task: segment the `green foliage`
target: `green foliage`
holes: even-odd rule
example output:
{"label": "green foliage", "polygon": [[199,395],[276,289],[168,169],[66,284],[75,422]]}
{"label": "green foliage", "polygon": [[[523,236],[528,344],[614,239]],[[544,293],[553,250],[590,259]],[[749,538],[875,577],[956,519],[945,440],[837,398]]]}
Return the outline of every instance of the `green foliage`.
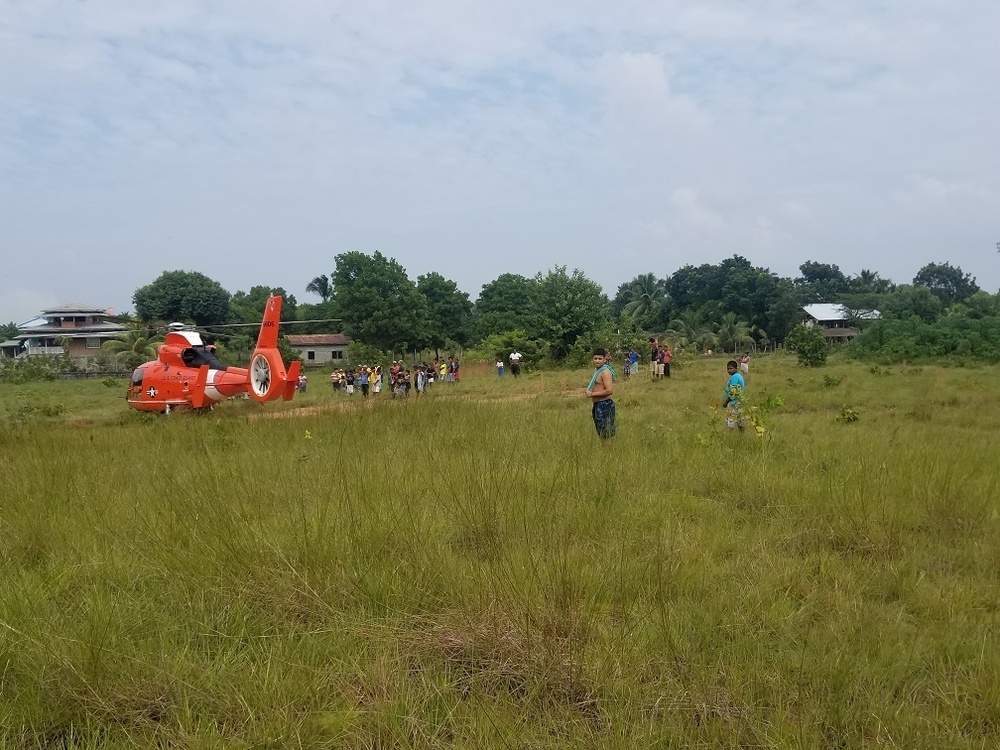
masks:
{"label": "green foliage", "polygon": [[18,326],[12,321],[8,323],[0,325],[0,340],[5,341],[13,339],[19,332]]}
{"label": "green foliage", "polygon": [[469,341],[471,336],[473,306],[467,294],[459,290],[457,284],[438,273],[432,272],[418,277],[417,288],[427,301],[427,325],[423,342],[436,350],[451,345],[465,346]]}
{"label": "green foliage", "polygon": [[35,355],[14,360],[6,360],[0,363],[0,382],[19,384],[55,380],[60,373],[71,373],[79,371],[80,367],[76,361],[66,356],[39,356]]}
{"label": "green foliage", "polygon": [[481,340],[491,335],[524,328],[531,314],[532,293],[535,283],[535,279],[513,274],[503,274],[496,279],[484,285],[475,304],[475,322],[476,338]]}
{"label": "green foliage", "polygon": [[394,357],[393,352],[380,349],[374,346],[367,345],[361,342],[352,340],[348,345],[347,350],[347,354],[350,364],[355,365],[367,365],[373,367],[376,365],[381,364],[383,368],[387,367]]}
{"label": "green foliage", "polygon": [[1000,362],[1000,317],[970,318],[955,315],[943,317],[930,324],[915,315],[904,319],[884,319],[873,324],[848,345],[848,353],[858,359],[889,363],[940,358],[970,359],[993,363]]}
{"label": "green foliage", "polygon": [[749,324],[737,318],[736,313],[728,312],[723,315],[722,320],[715,333],[718,344],[727,352],[735,352],[741,347],[753,343]]}
{"label": "green foliage", "polygon": [[979,290],[974,277],[965,273],[957,266],[952,266],[948,263],[931,263],[921,268],[913,280],[913,284],[927,289],[937,296],[943,306],[947,307],[956,302],[963,302]]}
{"label": "green foliage", "polygon": [[842,424],[848,424],[857,422],[861,419],[859,412],[855,409],[846,405],[843,405],[834,420]]}
{"label": "green foliage", "polygon": [[639,276],[620,288],[613,307],[621,318],[637,328],[646,331],[655,330],[657,321],[665,317],[669,318],[669,310],[671,303],[667,290],[667,282],[650,273]]}
{"label": "green foliage", "polygon": [[600,286],[589,279],[578,269],[568,274],[565,266],[558,266],[544,274],[537,274],[531,292],[531,308],[533,313],[529,319],[528,335],[548,342],[552,358],[558,361],[564,359],[580,337],[592,333],[608,323],[610,315],[610,305]]}
{"label": "green foliage", "polygon": [[140,324],[131,324],[129,329],[120,334],[116,338],[104,342],[101,348],[114,356],[115,360],[129,369],[133,369],[146,362],[156,358],[158,345],[161,340],[154,330]]}
{"label": "green foliage", "polygon": [[842,375],[835,376],[831,375],[824,375],[823,379],[822,384],[824,388],[832,388],[838,386],[843,382],[844,376]]}
{"label": "green foliage", "polygon": [[260,323],[263,318],[265,306],[269,297],[273,295],[282,296],[281,322],[297,320],[297,302],[294,296],[290,294],[280,287],[272,287],[261,285],[255,285],[248,292],[238,291],[232,295],[229,307],[230,323]]}
{"label": "green foliage", "polygon": [[199,325],[221,324],[228,321],[230,295],[219,283],[198,272],[178,271],[163,272],[154,282],[135,290],[133,297],[137,315],[141,320],[166,322],[181,321],[191,321]]}
{"label": "green foliage", "polygon": [[321,297],[323,303],[327,303],[332,296],[333,290],[329,277],[324,274],[314,278],[306,287],[305,291],[309,293],[314,293]]}
{"label": "green foliage", "polygon": [[943,308],[940,298],[927,288],[919,286],[903,285],[885,297],[881,307],[884,317],[889,318],[906,319],[914,316],[927,323],[934,323],[941,315]]}
{"label": "green foliage", "polygon": [[336,268],[331,277],[336,308],[347,331],[353,338],[382,350],[409,349],[427,343],[428,302],[408,277],[404,268],[395,260],[376,252],[370,256],[357,250],[336,256]]}
{"label": "green foliage", "polygon": [[671,322],[665,334],[674,342],[674,348],[684,350],[691,349],[698,351],[714,348],[718,345],[718,337],[711,327],[705,320],[703,313],[699,311],[689,311]]}
{"label": "green foliage", "polygon": [[295,315],[297,321],[325,321],[311,323],[305,322],[295,325],[294,334],[309,334],[338,333],[342,331],[342,321],[336,320],[339,316],[336,310],[334,300],[329,301],[315,304],[301,303],[296,306]]}
{"label": "green foliage", "polygon": [[814,367],[825,365],[829,348],[822,331],[819,327],[798,324],[789,334],[785,341],[786,348],[796,353],[799,365]]}
{"label": "green foliage", "polygon": [[475,352],[470,354],[472,358],[483,358],[494,362],[499,359],[507,363],[509,354],[514,351],[518,351],[523,355],[522,366],[527,369],[537,367],[548,354],[548,344],[544,341],[530,338],[524,330],[518,329],[489,335],[477,345]]}
{"label": "green foliage", "polygon": [[298,351],[292,348],[286,335],[282,335],[278,337],[277,348],[278,352],[286,366],[295,361],[301,362],[302,358]]}
{"label": "green foliage", "polygon": [[801,291],[800,300],[805,303],[814,302],[836,302],[840,296],[850,290],[850,282],[837,265],[821,263],[813,261],[807,261],[799,266],[802,276],[796,281]]}

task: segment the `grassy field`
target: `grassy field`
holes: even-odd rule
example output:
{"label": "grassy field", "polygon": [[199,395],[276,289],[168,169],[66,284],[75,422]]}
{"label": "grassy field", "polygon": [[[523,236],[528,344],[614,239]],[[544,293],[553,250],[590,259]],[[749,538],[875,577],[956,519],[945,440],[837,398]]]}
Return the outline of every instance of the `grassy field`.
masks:
{"label": "grassy field", "polygon": [[0,736],[0,748],[316,748],[1000,748],[1000,536],[996,369],[876,368],[840,362],[816,371],[776,357],[755,359],[748,393],[755,404],[785,402],[768,416],[765,437],[728,435],[711,408],[725,381],[724,358],[687,363],[668,381],[651,383],[644,375],[617,385],[619,436],[606,448],[595,436],[582,390],[590,373],[534,373],[517,381],[471,367],[459,385],[437,384],[426,398],[404,402],[333,395],[320,373],[292,404],[225,403],[210,414],[155,417],[126,411],[123,387],[78,381],[0,386]]}

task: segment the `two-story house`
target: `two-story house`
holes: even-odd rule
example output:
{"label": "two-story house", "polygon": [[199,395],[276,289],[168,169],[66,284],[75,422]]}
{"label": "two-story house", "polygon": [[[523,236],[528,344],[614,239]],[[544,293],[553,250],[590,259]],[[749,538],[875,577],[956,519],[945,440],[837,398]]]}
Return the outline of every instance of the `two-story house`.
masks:
{"label": "two-story house", "polygon": [[4,355],[18,358],[41,355],[66,355],[76,358],[92,357],[99,352],[104,342],[113,339],[126,330],[126,327],[109,319],[113,315],[109,309],[80,304],[69,304],[44,310],[39,317],[19,328],[18,334],[9,341],[1,342],[0,349]]}
{"label": "two-story house", "polygon": [[840,304],[830,303],[809,304],[802,308],[805,314],[804,325],[809,326],[820,326],[828,343],[838,343],[850,341],[859,334],[859,330],[853,321],[868,321],[880,319],[881,315],[878,310],[852,311]]}

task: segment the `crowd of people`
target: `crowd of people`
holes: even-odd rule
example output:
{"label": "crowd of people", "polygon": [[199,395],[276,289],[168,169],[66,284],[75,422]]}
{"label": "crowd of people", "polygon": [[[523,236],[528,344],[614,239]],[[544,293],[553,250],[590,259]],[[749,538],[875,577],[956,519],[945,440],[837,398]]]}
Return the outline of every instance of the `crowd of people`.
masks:
{"label": "crowd of people", "polygon": [[[460,380],[460,362],[451,355],[445,360],[436,359],[431,363],[423,362],[408,368],[402,360],[394,360],[385,374],[381,365],[370,366],[366,365],[352,366],[335,370],[331,373],[330,380],[333,390],[350,396],[359,390],[364,398],[380,393],[385,384],[393,398],[407,398],[413,392],[420,397],[435,381],[456,383]],[[303,385],[300,390],[306,390]]]}

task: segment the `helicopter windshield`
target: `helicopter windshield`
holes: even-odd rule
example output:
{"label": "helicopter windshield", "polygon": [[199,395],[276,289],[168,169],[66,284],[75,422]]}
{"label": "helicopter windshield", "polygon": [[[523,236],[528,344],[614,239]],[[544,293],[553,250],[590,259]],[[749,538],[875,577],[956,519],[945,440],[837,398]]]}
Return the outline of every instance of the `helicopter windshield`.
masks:
{"label": "helicopter windshield", "polygon": [[138,368],[132,373],[131,380],[132,385],[141,386],[144,374],[144,369]]}
{"label": "helicopter windshield", "polygon": [[211,369],[224,371],[228,368],[215,356],[214,347],[210,349],[206,346],[197,346],[184,349],[181,353],[181,358],[185,365],[192,367],[200,367],[207,364]]}

